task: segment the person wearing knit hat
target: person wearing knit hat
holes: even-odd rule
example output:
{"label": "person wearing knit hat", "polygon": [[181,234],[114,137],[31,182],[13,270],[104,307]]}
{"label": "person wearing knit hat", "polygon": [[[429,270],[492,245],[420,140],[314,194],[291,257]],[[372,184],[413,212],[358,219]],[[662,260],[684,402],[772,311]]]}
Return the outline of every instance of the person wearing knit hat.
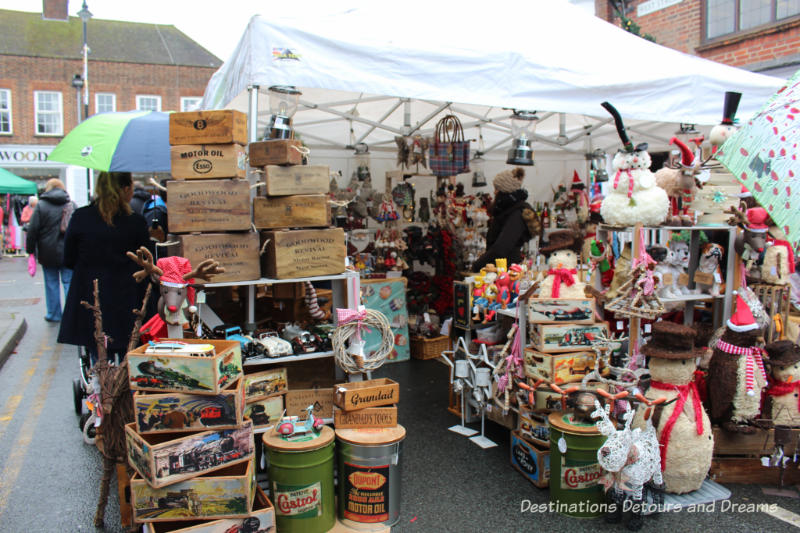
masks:
{"label": "person wearing knit hat", "polygon": [[506,258],[509,264],[522,262],[521,247],[530,239],[541,234],[542,229],[541,222],[531,206],[527,202],[528,193],[522,186],[525,173],[523,168],[516,167],[499,172],[493,180],[495,191],[495,198],[490,210],[491,217],[486,237],[486,251],[472,264],[472,270],[476,272],[489,263],[493,263],[495,259]]}

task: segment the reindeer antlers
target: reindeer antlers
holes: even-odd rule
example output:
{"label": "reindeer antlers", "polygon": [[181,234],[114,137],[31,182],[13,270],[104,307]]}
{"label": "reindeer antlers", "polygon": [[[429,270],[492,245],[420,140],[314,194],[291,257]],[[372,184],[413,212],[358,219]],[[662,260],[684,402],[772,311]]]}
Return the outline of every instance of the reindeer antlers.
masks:
{"label": "reindeer antlers", "polygon": [[152,254],[146,247],[142,246],[135,253],[128,251],[127,256],[144,269],[136,272],[133,275],[136,282],[140,282],[149,275],[154,277],[157,281],[164,272],[159,267],[154,264],[154,260]]}
{"label": "reindeer antlers", "polygon": [[208,282],[215,275],[220,274],[225,272],[225,267],[220,267],[218,261],[211,259],[206,259],[194,268],[193,271],[183,276],[184,280],[188,280],[194,278],[198,278]]}

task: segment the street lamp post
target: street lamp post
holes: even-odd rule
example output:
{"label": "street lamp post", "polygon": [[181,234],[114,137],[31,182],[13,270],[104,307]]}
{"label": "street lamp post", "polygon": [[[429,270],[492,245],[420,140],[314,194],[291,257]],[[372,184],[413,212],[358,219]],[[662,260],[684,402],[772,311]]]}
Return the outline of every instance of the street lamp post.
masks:
{"label": "street lamp post", "polygon": [[[82,83],[84,91],[84,96],[83,100],[84,108],[83,119],[89,118],[89,90],[88,67],[88,55],[90,51],[88,46],[87,33],[87,23],[92,18],[92,14],[88,9],[86,0],[84,0],[81,9],[77,14],[80,18],[82,22],[82,42],[83,70]],[[86,180],[88,201],[91,202],[91,170],[87,168]],[[73,85],[77,87],[75,80],[73,78]]]}
{"label": "street lamp post", "polygon": [[81,74],[74,74],[72,81],[72,85],[76,90],[77,111],[76,116],[76,125],[82,122],[81,101],[81,89],[83,88],[84,84],[83,78]]}

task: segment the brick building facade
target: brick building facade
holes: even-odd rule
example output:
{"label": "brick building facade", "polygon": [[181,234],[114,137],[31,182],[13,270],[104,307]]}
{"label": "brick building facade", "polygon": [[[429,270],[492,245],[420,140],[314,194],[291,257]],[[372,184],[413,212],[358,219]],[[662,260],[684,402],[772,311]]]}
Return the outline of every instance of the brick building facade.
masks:
{"label": "brick building facade", "polygon": [[[41,182],[52,177],[61,177],[79,200],[86,197],[85,180],[77,179],[86,172],[47,160],[47,155],[63,136],[78,124],[84,113],[83,90],[73,86],[73,78],[82,76],[82,21],[77,17],[67,17],[67,0],[43,0],[43,14],[0,10],[0,78],[0,166],[18,175]],[[87,23],[89,99],[89,115],[102,111],[122,111],[138,109],[185,110],[199,102],[209,79],[222,62],[173,26],[92,19]],[[83,190],[74,186],[71,181],[81,182]]]}
{"label": "brick building facade", "polygon": [[652,35],[657,43],[677,50],[726,64],[779,77],[788,77],[800,68],[800,2],[792,0],[595,0],[595,12],[597,16],[616,25],[621,23],[614,5],[627,8],[627,17],[641,28],[640,33]]}

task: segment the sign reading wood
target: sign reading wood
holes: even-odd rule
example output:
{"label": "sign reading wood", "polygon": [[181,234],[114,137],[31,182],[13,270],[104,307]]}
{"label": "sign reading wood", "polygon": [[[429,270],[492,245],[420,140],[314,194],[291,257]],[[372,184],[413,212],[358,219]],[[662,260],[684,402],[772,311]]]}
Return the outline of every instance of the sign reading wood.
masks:
{"label": "sign reading wood", "polygon": [[262,257],[263,272],[266,277],[277,279],[284,279],[339,274],[345,270],[345,255],[346,249],[343,229],[339,228],[326,229],[283,231],[262,231],[262,242],[266,242],[266,249]]}
{"label": "sign reading wood", "polygon": [[233,231],[247,231],[250,227],[250,190],[247,180],[231,179],[218,179],[220,180],[188,181],[167,181],[167,204],[169,215],[169,230],[175,233]]}
{"label": "sign reading wood", "polygon": [[179,239],[181,243],[181,256],[188,258],[193,266],[207,259],[216,259],[226,271],[213,277],[213,282],[228,282],[254,280],[260,278],[259,255],[259,243],[258,234],[253,232],[244,233],[223,233],[191,234],[181,235]]}

